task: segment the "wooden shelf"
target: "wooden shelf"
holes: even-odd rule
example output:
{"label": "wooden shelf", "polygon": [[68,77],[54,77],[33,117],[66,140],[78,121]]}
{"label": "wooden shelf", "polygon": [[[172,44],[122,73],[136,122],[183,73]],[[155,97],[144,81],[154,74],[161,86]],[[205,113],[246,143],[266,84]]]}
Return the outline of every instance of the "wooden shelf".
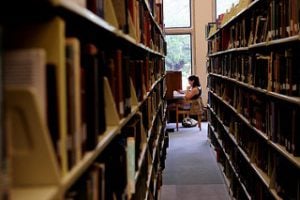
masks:
{"label": "wooden shelf", "polygon": [[285,95],[274,92],[269,91],[265,89],[262,89],[246,83],[239,81],[235,79],[224,76],[219,74],[213,73],[209,73],[209,75],[221,78],[225,80],[228,80],[246,88],[247,88],[260,93],[263,94],[267,95],[271,97],[278,98],[276,99],[282,100],[298,105],[300,105],[300,97],[297,97]]}
{"label": "wooden shelf", "polygon": [[77,4],[73,1],[69,0],[56,0],[53,4],[55,7],[62,8],[66,11],[79,16],[96,25],[97,27],[107,31],[116,35],[118,34],[119,30],[115,27],[111,25],[103,19],[93,13],[86,8],[84,8]]}
{"label": "wooden shelf", "polygon": [[156,137],[154,146],[153,150],[154,151],[149,153],[152,153],[152,164],[154,165],[155,160],[157,155],[157,149],[159,141],[159,135],[157,135],[157,139]]}
{"label": "wooden shelf", "polygon": [[256,171],[256,173],[260,178],[265,185],[269,188],[270,184],[270,177],[263,171],[254,163],[251,164],[252,168]]}
{"label": "wooden shelf", "polygon": [[152,133],[152,129],[154,128],[152,128],[155,121],[159,113],[158,112],[161,106],[162,106],[162,102],[160,102],[160,103],[157,110],[156,111],[152,119],[151,126],[149,130],[148,131],[147,138],[147,142],[148,144],[151,137]]}
{"label": "wooden shelf", "polygon": [[[300,106],[300,96],[289,96],[268,90],[267,87],[262,88],[248,83],[243,82],[241,78],[232,73],[226,73],[217,64],[213,62],[214,58],[220,59],[219,62],[224,61],[223,55],[232,55],[239,54],[247,56],[257,53],[262,53],[265,55],[263,63],[267,65],[270,54],[282,56],[282,52],[288,51],[286,56],[293,56],[296,46],[300,44],[300,33],[290,36],[284,38],[268,40],[260,43],[253,44],[243,48],[233,48],[224,50],[216,51],[207,55],[210,64],[209,69],[218,73],[209,73],[209,77],[212,81],[208,88],[215,89],[214,84],[221,85],[217,83],[229,85],[235,90],[229,90],[235,94],[230,94],[230,101],[219,89],[217,94],[209,89],[211,100],[208,105],[210,112],[210,121],[213,122],[214,127],[209,123],[211,135],[217,138],[215,142],[216,146],[220,146],[222,156],[225,155],[226,167],[233,169],[235,176],[238,176],[233,168],[236,161],[235,156],[231,158],[226,152],[238,154],[238,158],[242,160],[248,170],[248,165],[251,172],[249,179],[258,180],[266,191],[259,191],[254,188],[255,184],[247,189],[252,192],[256,192],[262,196],[267,196],[263,192],[272,196],[272,199],[282,199],[274,188],[274,184],[279,184],[279,187],[289,187],[287,184],[278,182],[275,177],[282,175],[277,169],[278,165],[277,161],[271,161],[273,154],[282,157],[287,166],[295,166],[288,176],[295,181],[298,181],[298,177],[293,177],[293,174],[298,173],[300,168],[300,156],[294,156],[291,152],[287,151],[285,146],[272,141],[268,132],[268,128],[259,127],[257,123],[255,123],[253,118],[241,111],[244,107],[236,104],[233,97],[239,90],[244,91],[250,95],[258,96],[260,101],[267,105],[278,102],[280,108],[277,109],[276,104],[272,111],[280,109],[284,110],[284,106],[288,106],[288,108],[298,110]],[[211,46],[212,42],[218,42],[218,40],[227,42],[226,38],[226,34],[232,35],[231,28],[235,28],[246,21],[252,20],[254,14],[266,16],[265,10],[271,11],[268,2],[261,0],[255,0],[246,8],[241,11],[230,19],[226,16],[227,21],[214,33],[207,38],[210,51],[215,49]],[[238,132],[243,132],[243,127],[251,132],[254,140],[249,143],[247,135],[239,135],[235,130],[224,125],[226,120],[236,120],[244,126],[238,128]],[[267,164],[268,172],[257,160],[257,151],[265,151],[266,149],[261,149],[262,144],[268,151],[263,156],[269,163]],[[224,112],[229,112],[230,117],[221,120],[223,114],[219,112],[220,108]],[[286,133],[281,134],[294,135],[295,131],[290,130]],[[291,191],[293,195],[298,191],[294,187]],[[271,23],[273,19],[268,19],[264,23]],[[295,116],[288,116],[287,120],[292,120]],[[254,142],[255,146],[248,148],[247,146]],[[270,116],[266,115],[264,120],[268,120]],[[261,106],[264,111],[267,112],[265,106]],[[240,65],[237,70],[243,70]],[[272,73],[278,74],[278,70]],[[263,72],[266,78],[267,73]],[[221,137],[218,139],[218,132]],[[297,141],[292,144],[297,145]],[[272,170],[272,174],[267,175]],[[241,61],[239,57],[237,62]],[[284,78],[289,75],[283,75]],[[244,95],[243,91],[240,95]],[[239,137],[243,137],[241,141]],[[242,163],[239,167],[243,167]],[[291,54],[288,50],[291,49]],[[273,122],[275,120],[269,119]]]}
{"label": "wooden shelf", "polygon": [[221,172],[226,186],[230,197],[234,200],[235,200],[233,196],[233,194],[230,184],[230,180],[228,180],[228,179],[223,171],[224,169],[224,167],[219,163],[218,162],[218,166]]}
{"label": "wooden shelf", "polygon": [[250,49],[247,47],[241,47],[237,48],[232,48],[227,50],[221,51],[214,53],[209,54],[208,56],[211,57],[217,56],[229,53],[238,52],[247,51]]}
{"label": "wooden shelf", "polygon": [[217,98],[224,104],[229,108],[243,121],[244,121],[244,123],[248,125],[248,127],[252,129],[262,138],[267,141],[268,140],[268,136],[265,133],[258,129],[254,127],[253,126],[246,117],[245,118],[242,114],[238,113],[236,109],[225,101],[220,97],[218,95],[211,91],[208,91],[211,93]]}
{"label": "wooden shelf", "polygon": [[151,180],[151,178],[153,170],[153,164],[151,163],[148,173],[147,181],[146,185],[147,189],[146,197],[147,195],[148,191],[149,193],[149,188]]}
{"label": "wooden shelf", "polygon": [[83,19],[87,20],[89,22],[93,23],[95,26],[95,28],[99,28],[107,32],[108,33],[112,34],[116,37],[120,38],[125,41],[126,41],[130,44],[142,49],[147,52],[158,56],[162,57],[166,56],[159,52],[154,50],[148,47],[143,44],[139,43],[133,38],[127,34],[125,34],[120,30],[107,22],[103,19],[90,11],[86,8],[84,8],[70,0],[59,0],[55,2],[53,2],[54,7],[58,8],[59,9],[63,9],[62,15],[64,15],[67,13],[75,14],[76,15]]}
{"label": "wooden shelf", "polygon": [[23,187],[11,188],[10,192],[11,198],[13,200],[21,200],[19,199],[26,200],[42,200],[40,199],[47,200],[52,200],[59,199],[58,192],[57,194],[58,189],[57,186],[42,186],[38,187]]}
{"label": "wooden shelf", "polygon": [[[159,78],[159,79],[154,82],[150,88],[150,91],[153,91],[157,84],[159,84],[166,76],[167,75],[163,75],[163,76]],[[147,96],[149,96],[151,92],[147,92]]]}
{"label": "wooden shelf", "polygon": [[[248,156],[241,147],[237,144],[236,140],[228,130],[226,130],[227,133],[232,140],[235,144],[240,152],[247,161],[251,166],[262,181],[268,188],[270,188],[270,177],[263,171],[254,163],[251,162],[249,157]],[[222,144],[219,139],[217,139],[220,146],[221,146],[222,150],[224,153],[230,164],[231,166],[232,164],[230,160],[229,157],[224,150],[224,148]],[[270,191],[274,198],[279,199],[281,199],[274,190],[270,189],[269,189]],[[213,113],[217,118],[222,125],[224,126],[222,122],[216,115],[212,109],[213,108],[210,108]],[[216,138],[218,138],[218,134],[212,129],[213,132]],[[210,123],[210,127],[213,127]],[[282,149],[280,150],[285,150],[283,149]],[[300,158],[299,159],[300,161]],[[295,163],[295,160],[294,161]]]}
{"label": "wooden shelf", "polygon": [[147,1],[148,0],[143,0],[145,5],[147,9],[150,14],[152,20],[156,27],[160,32],[163,36],[163,31],[162,30],[158,23],[157,23],[153,14],[151,11],[150,7]]}
{"label": "wooden shelf", "polygon": [[[241,181],[237,172],[236,171],[234,166],[230,159],[229,155],[225,152],[224,148],[221,141],[220,140],[217,133],[213,130],[213,133],[217,139],[218,142],[221,147],[222,150],[226,158],[229,163],[231,168],[233,169],[231,170],[235,173],[234,174],[238,180],[242,187],[244,191],[244,192],[248,198],[248,199],[252,199],[251,198],[246,188],[242,182]],[[214,127],[211,124],[209,125],[212,127]]]}
{"label": "wooden shelf", "polygon": [[273,147],[282,155],[290,161],[295,165],[296,165],[296,167],[300,169],[300,157],[296,157],[292,155],[292,154],[287,151],[285,147],[279,144],[275,143],[270,140],[269,139],[269,144]]}
{"label": "wooden shelf", "polygon": [[136,184],[139,177],[142,165],[146,155],[147,149],[147,145],[146,142],[143,146],[138,162],[138,168],[135,174],[135,182]]}
{"label": "wooden shelf", "polygon": [[219,74],[213,73],[209,73],[209,75],[210,75],[221,78],[225,80],[227,80],[237,84],[244,87],[248,89],[250,89],[254,91],[258,92],[262,94],[268,94],[268,91],[266,89],[262,89],[257,87],[255,87],[252,85],[239,81],[233,78],[227,77]]}
{"label": "wooden shelf", "polygon": [[274,190],[276,189],[270,189],[271,193],[276,200],[284,200],[279,196],[278,196],[276,191]]}
{"label": "wooden shelf", "polygon": [[231,23],[242,15],[244,14],[253,7],[257,5],[259,3],[264,1],[262,0],[254,0],[254,1],[250,3],[247,7],[242,10],[237,14],[234,16],[224,24],[218,29],[217,30],[217,31],[208,37],[207,40],[208,40],[215,36],[218,32],[226,27],[231,24]]}
{"label": "wooden shelf", "polygon": [[262,43],[258,43],[250,45],[249,48],[250,49],[258,48],[265,47],[267,46],[267,42],[260,42]]}
{"label": "wooden shelf", "polygon": [[274,97],[278,99],[286,101],[300,106],[300,97],[296,97],[290,96],[285,95],[273,92],[267,92],[268,95],[272,97]]}
{"label": "wooden shelf", "polygon": [[287,43],[292,42],[300,41],[300,35],[295,35],[293,36],[292,36],[284,38],[273,40],[272,40],[267,43],[267,47],[268,46],[274,45]]}
{"label": "wooden shelf", "polygon": [[65,192],[87,169],[94,161],[98,156],[111,141],[118,134],[119,128],[120,127],[107,127],[107,131],[101,136],[99,138],[99,142],[95,150],[86,153],[83,158],[79,163],[75,165],[67,175],[63,177],[61,183],[60,192]]}
{"label": "wooden shelf", "polygon": [[[218,120],[220,124],[222,124],[228,135],[231,139],[235,145],[236,145],[240,152],[244,157],[247,161],[249,163],[251,162],[250,159],[245,151],[241,148],[236,140],[236,138],[229,132],[228,127],[226,130],[225,127],[226,126],[224,126],[222,121],[220,119],[216,114],[212,108],[210,106],[209,108],[211,111],[215,116]],[[212,124],[211,127],[213,128]],[[214,132],[214,129],[213,130]]]}
{"label": "wooden shelf", "polygon": [[[272,142],[266,134],[252,126],[246,118],[242,115],[236,112],[236,113],[240,118],[241,119],[252,129],[262,137],[266,141],[272,146],[282,155],[289,160],[295,165],[299,168],[300,168],[300,157],[296,157],[294,156],[285,149],[285,147],[279,144]],[[209,107],[213,113],[214,113],[217,118],[218,120],[219,118],[211,107]],[[214,92],[213,94],[221,100]],[[227,106],[231,106],[229,105],[227,104]]]}
{"label": "wooden shelf", "polygon": [[[130,83],[132,108],[130,113],[125,117],[120,119],[117,111],[110,87],[107,78],[104,78],[103,94],[105,103],[104,111],[105,115],[106,131],[98,137],[98,142],[95,148],[81,155],[80,142],[83,136],[77,137],[79,133],[76,129],[73,134],[73,125],[79,125],[80,120],[68,120],[67,110],[78,109],[79,116],[82,109],[80,102],[77,104],[68,99],[66,90],[70,90],[71,96],[78,91],[78,87],[70,89],[67,85],[71,84],[66,79],[66,58],[65,51],[66,37],[73,36],[81,43],[93,42],[105,55],[117,48],[122,49],[123,55],[128,55],[132,59],[136,60],[143,56],[164,61],[163,47],[159,48],[160,43],[146,46],[114,26],[86,8],[82,7],[72,0],[47,0],[40,2],[29,0],[28,4],[18,18],[24,15],[25,21],[16,21],[8,18],[13,16],[12,3],[8,7],[9,16],[3,15],[2,22],[10,28],[13,35],[23,35],[17,40],[8,40],[12,48],[36,48],[45,49],[47,57],[45,63],[55,65],[55,87],[50,89],[57,97],[57,109],[58,127],[54,127],[53,136],[49,133],[51,129],[49,122],[38,115],[45,111],[33,110],[26,101],[18,101],[25,98],[13,98],[29,109],[28,115],[23,115],[16,121],[24,123],[24,127],[30,129],[30,133],[21,138],[20,142],[6,145],[11,149],[20,154],[26,154],[25,142],[29,150],[34,149],[36,154],[29,152],[28,156],[31,160],[16,160],[14,156],[13,173],[25,177],[19,182],[15,181],[13,185],[26,185],[22,187],[11,187],[8,192],[12,200],[53,200],[62,199],[66,193],[90,168],[97,159],[113,141],[136,114],[140,114],[143,103],[152,95],[152,91],[158,88],[167,75],[161,75],[151,86],[150,90],[141,102],[137,102],[136,94],[132,89],[132,83]],[[147,182],[148,187],[153,184],[151,174],[156,172],[158,163],[154,162],[158,153],[161,135],[157,135],[152,155],[153,160],[150,167],[150,156],[146,139],[142,137],[143,144],[138,160],[138,168],[134,175],[136,183],[140,176],[144,176],[142,168],[149,155],[149,176]],[[143,0],[145,12],[149,11],[151,26],[160,42],[164,41],[164,34],[163,29],[155,20],[155,14],[151,13],[147,1]],[[161,114],[166,115],[166,108],[162,109],[164,105],[164,97],[158,97],[157,111],[153,111],[153,117],[150,132],[156,128],[154,122]],[[107,38],[112,38],[116,40],[112,48],[100,43]],[[77,156],[74,166],[68,170],[68,159],[73,159],[73,153]],[[27,34],[13,30],[20,25],[24,26],[24,32],[33,33]],[[37,13],[42,13],[42,16],[34,17],[25,14],[36,15],[29,12],[40,9]],[[12,148],[13,144],[24,151],[18,152]],[[26,127],[24,121],[30,121],[30,128]],[[24,129],[17,126],[15,133],[19,134],[19,130]],[[80,53],[77,51],[73,55],[77,58]],[[163,132],[163,126],[159,126],[159,130]],[[38,4],[30,9],[31,4]],[[158,180],[154,179],[155,188]],[[37,107],[37,102],[31,101]],[[9,174],[9,178],[16,178]],[[70,109],[67,104],[72,104]],[[76,146],[72,143],[75,139]],[[43,92],[47,93],[49,88],[45,92],[43,87]],[[21,44],[16,46],[12,43]],[[88,91],[89,96],[93,93]],[[49,136],[58,137],[53,139]],[[133,55],[137,52],[139,56]],[[72,68],[73,63],[69,63]],[[72,151],[70,156],[68,151]]]}

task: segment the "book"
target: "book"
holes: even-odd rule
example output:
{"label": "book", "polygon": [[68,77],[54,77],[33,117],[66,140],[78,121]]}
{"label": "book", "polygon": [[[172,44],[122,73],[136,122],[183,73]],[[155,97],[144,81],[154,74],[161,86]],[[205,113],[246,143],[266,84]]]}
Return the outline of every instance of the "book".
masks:
{"label": "book", "polygon": [[115,91],[114,95],[115,101],[120,118],[124,117],[125,112],[124,107],[124,100],[123,75],[123,55],[121,50],[119,49],[114,52],[114,63],[113,68],[114,66],[113,73],[114,73],[113,75],[114,79]]}
{"label": "book", "polygon": [[113,26],[118,28],[119,26],[117,17],[115,11],[114,6],[112,0],[104,0],[104,16],[105,22],[106,20],[109,24],[113,25]]}
{"label": "book", "polygon": [[48,64],[46,68],[47,70],[46,88],[47,94],[47,105],[47,124],[49,129],[50,135],[58,162],[61,166],[62,164],[62,158],[60,152],[61,135],[59,133],[59,123],[58,119],[59,111],[57,95],[57,90],[58,88],[57,83],[57,79],[56,75],[57,71],[56,70],[56,66],[52,64]]}
{"label": "book", "polygon": [[99,108],[98,112],[99,118],[98,125],[99,123],[99,134],[103,134],[106,130],[106,122],[105,111],[105,107],[104,88],[104,84],[105,68],[107,64],[107,62],[104,51],[100,50],[98,54],[99,58],[98,78],[98,86],[99,92],[98,90],[99,98],[99,104],[98,108]]}
{"label": "book", "polygon": [[97,187],[95,192],[98,194],[98,198],[94,199],[97,200],[103,200],[107,199],[105,197],[105,165],[106,164],[97,162],[93,164],[93,169],[97,171],[97,177],[95,177],[98,184],[98,187]]}
{"label": "book", "polygon": [[136,159],[137,159],[135,155],[136,147],[135,142],[136,142],[134,137],[127,137],[126,157],[127,165],[127,196],[130,200],[135,191],[135,182],[136,164]]}
{"label": "book", "polygon": [[82,135],[81,131],[82,127],[81,120],[81,94],[80,92],[81,88],[81,84],[80,80],[81,76],[80,69],[80,41],[76,38],[66,38],[66,63],[67,97],[67,121],[68,125],[67,128],[69,148],[68,153],[69,151],[69,169],[74,165],[79,162],[82,156],[82,151],[81,147]]}
{"label": "book", "polygon": [[290,126],[291,126],[290,139],[290,152],[295,156],[299,156],[300,154],[300,138],[298,132],[300,129],[299,124],[297,124],[297,122],[299,119],[300,118],[299,113],[299,109],[292,109],[291,112],[291,121]]}
{"label": "book", "polygon": [[104,0],[87,0],[87,8],[98,16],[102,18],[104,18],[104,2],[105,4]]}
{"label": "book", "polygon": [[128,11],[128,1],[126,0],[127,1],[112,0],[113,7],[118,21],[118,28],[124,32],[126,34],[130,33],[129,32]]}
{"label": "book", "polygon": [[131,95],[130,78],[130,60],[128,56],[123,56],[122,60],[123,74],[122,72],[123,78],[122,76],[123,84],[123,91],[122,91],[124,94],[123,93],[124,99],[123,98],[124,103],[124,116],[127,116],[131,111]]}
{"label": "book", "polygon": [[0,130],[0,181],[1,179],[0,186],[0,199],[9,199],[10,197],[10,171],[11,165],[10,167],[9,148],[9,140],[6,138],[8,137],[4,128],[4,106],[3,93],[4,95],[3,88],[3,80],[3,58],[4,54],[3,47],[3,28],[4,27],[0,26],[0,78]]}
{"label": "book", "polygon": [[86,150],[90,150],[94,149],[98,142],[98,137],[100,133],[99,128],[99,116],[98,109],[99,103],[99,74],[98,70],[99,66],[98,67],[99,62],[98,57],[98,50],[95,45],[91,44],[86,44],[82,53],[82,62],[81,64],[84,69],[85,81],[85,88],[86,94],[85,98],[86,118],[87,129],[86,146]]}
{"label": "book", "polygon": [[121,199],[125,198],[126,192],[127,180],[127,176],[126,149],[126,139],[125,135],[120,135],[115,138],[107,149],[105,153],[105,180],[106,185],[105,189],[106,199]]}

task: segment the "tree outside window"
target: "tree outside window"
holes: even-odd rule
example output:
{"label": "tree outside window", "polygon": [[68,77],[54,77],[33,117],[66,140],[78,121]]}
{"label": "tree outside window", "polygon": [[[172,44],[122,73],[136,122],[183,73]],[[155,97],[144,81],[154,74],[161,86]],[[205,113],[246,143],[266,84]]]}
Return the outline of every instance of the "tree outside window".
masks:
{"label": "tree outside window", "polygon": [[190,76],[192,67],[191,60],[191,35],[189,34],[182,34],[180,35],[168,35],[167,34],[166,39],[168,46],[167,45],[168,49],[167,48],[168,53],[166,59],[166,70],[181,71],[182,73],[182,84],[183,88],[186,88],[188,82],[187,81],[188,76]]}
{"label": "tree outside window", "polygon": [[193,31],[191,13],[191,0],[164,0],[164,17],[167,47],[166,66],[166,70],[173,70],[182,72],[182,86],[184,90],[188,84],[187,78],[191,75],[192,71],[192,43]]}

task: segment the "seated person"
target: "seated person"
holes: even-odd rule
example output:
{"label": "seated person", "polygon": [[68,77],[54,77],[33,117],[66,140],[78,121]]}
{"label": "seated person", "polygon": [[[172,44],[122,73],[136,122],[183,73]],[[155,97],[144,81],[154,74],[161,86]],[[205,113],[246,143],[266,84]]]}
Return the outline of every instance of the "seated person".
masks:
{"label": "seated person", "polygon": [[202,90],[200,82],[198,77],[194,75],[192,75],[188,77],[189,86],[188,86],[186,91],[178,91],[181,93],[185,93],[185,99],[190,100],[198,99],[201,95],[202,94]]}
{"label": "seated person", "polygon": [[[199,111],[201,114],[202,110],[202,101],[201,97],[202,91],[201,85],[198,77],[194,75],[192,75],[188,77],[188,79],[189,85],[186,91],[180,91],[180,92],[185,94],[184,99],[188,101],[185,101],[180,105],[178,107],[179,110],[189,110],[188,116],[183,119],[182,124],[185,127],[192,127],[197,125],[198,123],[199,127],[200,127],[199,123],[195,120],[191,118],[190,118],[189,114],[198,116],[198,120],[201,121],[200,117],[199,116]],[[193,100],[191,101],[188,100]]]}

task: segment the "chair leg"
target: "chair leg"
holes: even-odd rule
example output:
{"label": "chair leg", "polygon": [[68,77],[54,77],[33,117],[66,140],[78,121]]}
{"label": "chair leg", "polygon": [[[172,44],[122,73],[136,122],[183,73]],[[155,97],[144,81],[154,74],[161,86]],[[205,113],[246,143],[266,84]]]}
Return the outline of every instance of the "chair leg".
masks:
{"label": "chair leg", "polygon": [[176,110],[176,129],[178,132],[178,110]]}
{"label": "chair leg", "polygon": [[201,132],[201,114],[198,114],[198,126]]}

